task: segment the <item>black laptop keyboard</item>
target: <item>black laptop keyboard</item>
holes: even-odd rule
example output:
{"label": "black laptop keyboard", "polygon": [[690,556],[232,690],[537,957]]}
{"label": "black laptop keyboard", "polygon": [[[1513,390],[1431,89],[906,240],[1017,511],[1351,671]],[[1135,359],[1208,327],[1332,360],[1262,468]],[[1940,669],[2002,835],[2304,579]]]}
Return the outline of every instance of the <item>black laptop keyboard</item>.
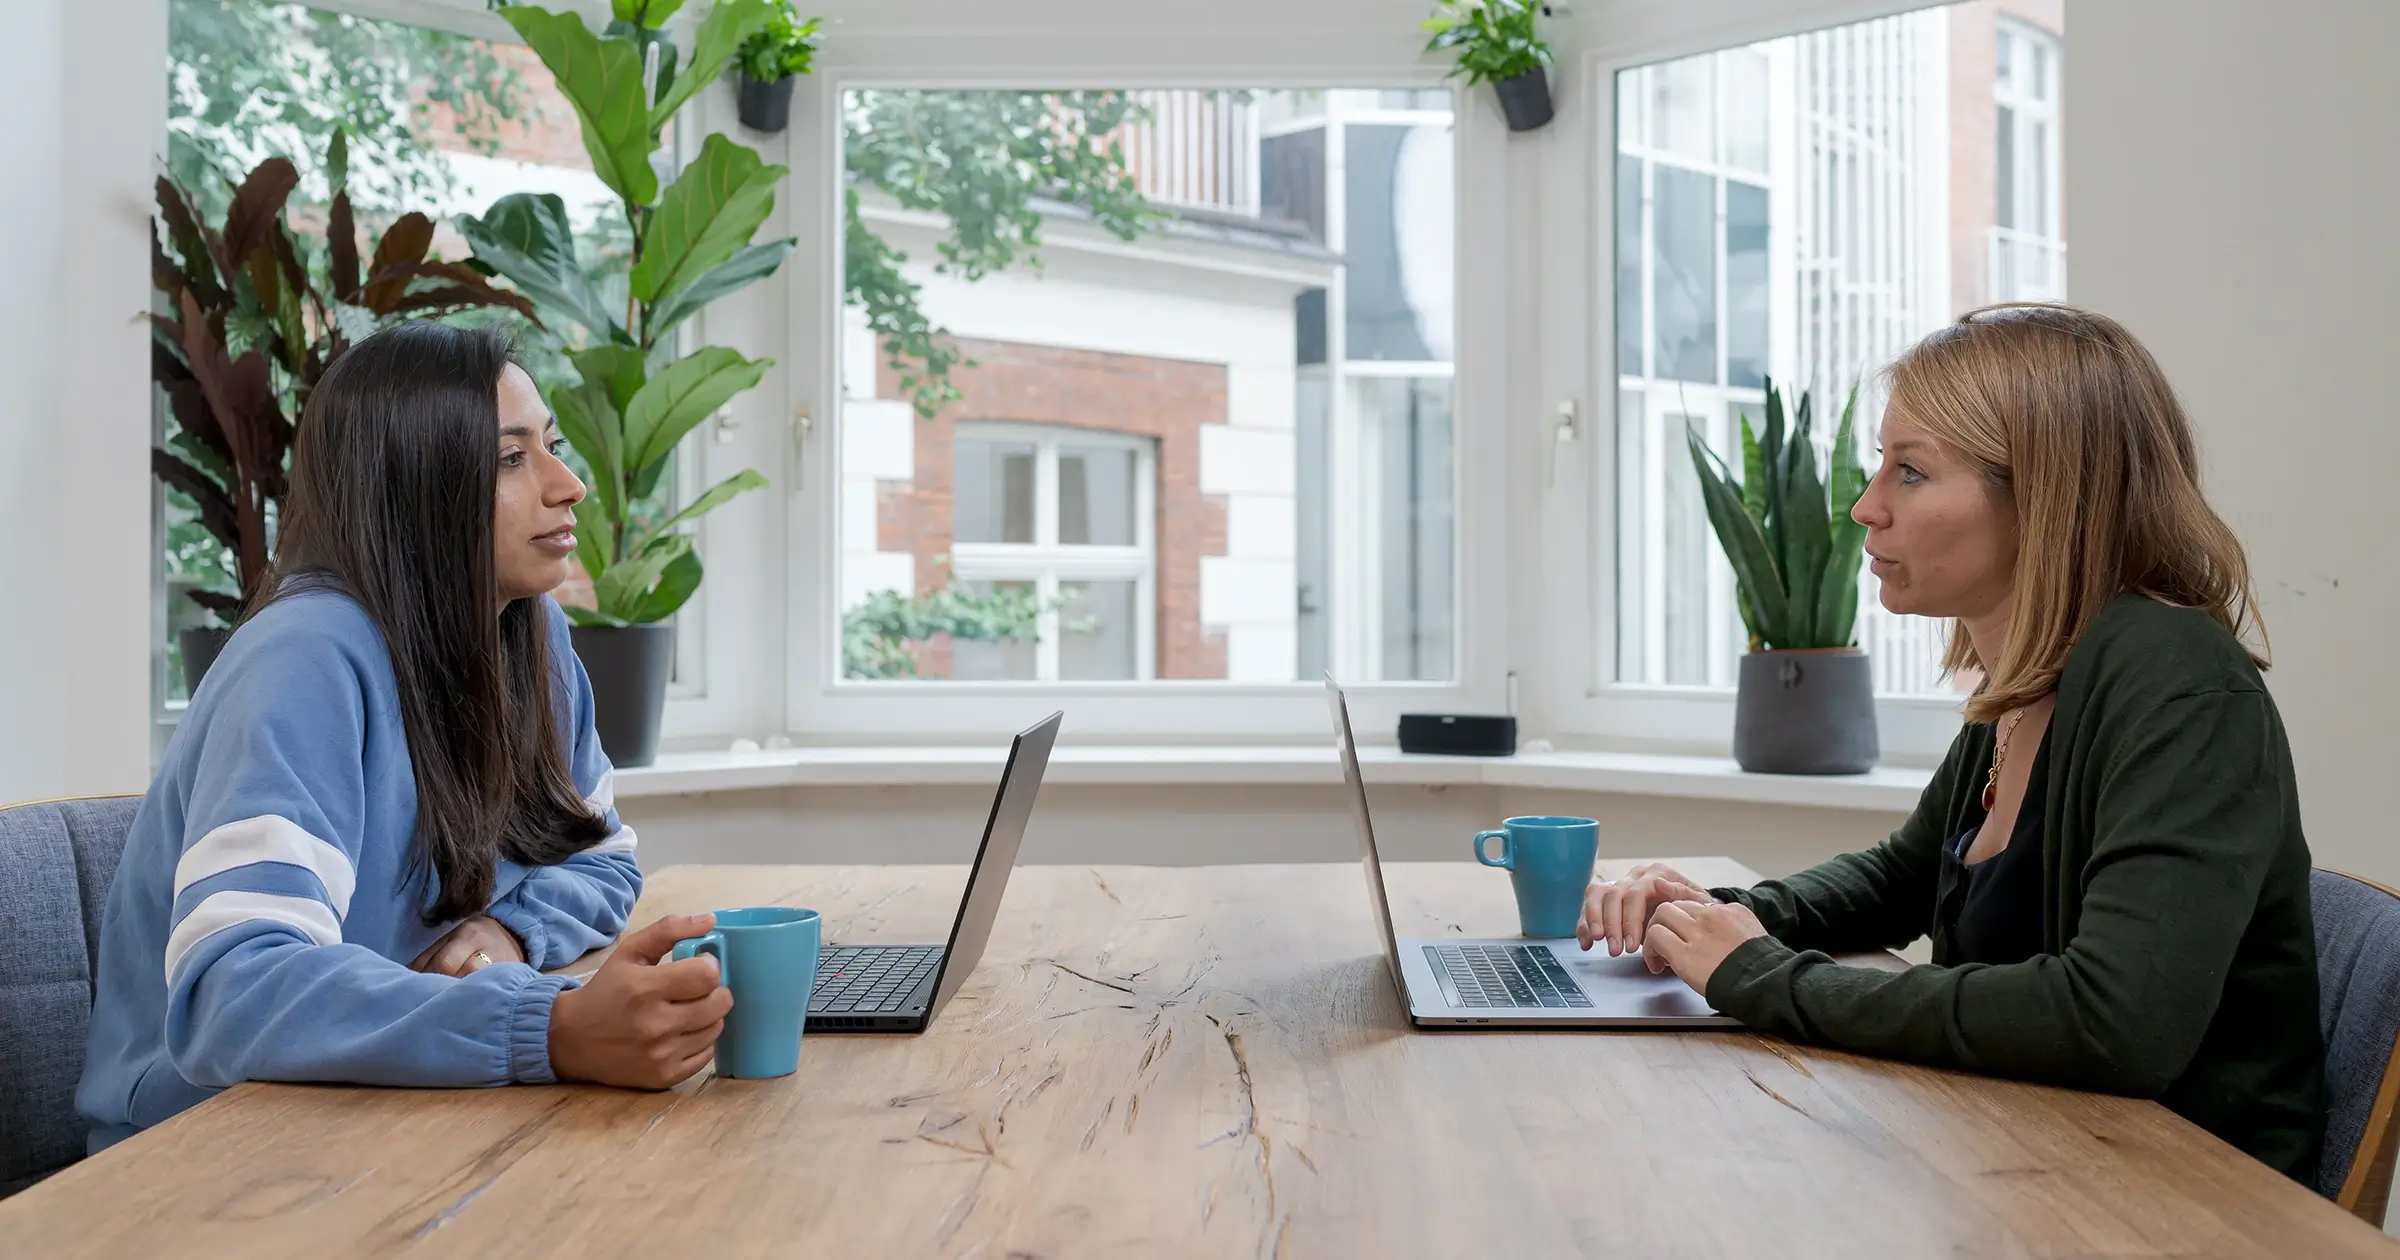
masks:
{"label": "black laptop keyboard", "polygon": [[896,1013],[918,986],[938,965],[944,946],[836,947],[822,956],[808,1011],[810,1015]]}
{"label": "black laptop keyboard", "polygon": [[1510,945],[1427,945],[1428,962],[1456,988],[1459,1006],[1490,1008],[1590,1008],[1593,1004],[1548,948]]}

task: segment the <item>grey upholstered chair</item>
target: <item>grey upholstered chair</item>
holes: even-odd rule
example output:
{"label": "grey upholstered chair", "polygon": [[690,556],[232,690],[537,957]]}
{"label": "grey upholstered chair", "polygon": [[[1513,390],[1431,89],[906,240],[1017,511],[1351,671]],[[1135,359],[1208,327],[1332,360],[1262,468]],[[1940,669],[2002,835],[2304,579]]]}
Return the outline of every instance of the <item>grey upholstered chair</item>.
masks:
{"label": "grey upholstered chair", "polygon": [[104,797],[54,801],[0,808],[0,963],[0,1198],[83,1156],[87,1130],[74,1109],[74,1094],[83,1066],[102,911],[140,797]]}
{"label": "grey upholstered chair", "polygon": [[2353,876],[2317,869],[2310,876],[2320,983],[2320,1022],[2325,1044],[2329,1114],[2317,1184],[2319,1192],[2375,1226],[2384,1224],[2400,1134],[2393,1117],[2400,1100],[2400,1071],[2393,1070],[2400,1055],[2400,891]]}

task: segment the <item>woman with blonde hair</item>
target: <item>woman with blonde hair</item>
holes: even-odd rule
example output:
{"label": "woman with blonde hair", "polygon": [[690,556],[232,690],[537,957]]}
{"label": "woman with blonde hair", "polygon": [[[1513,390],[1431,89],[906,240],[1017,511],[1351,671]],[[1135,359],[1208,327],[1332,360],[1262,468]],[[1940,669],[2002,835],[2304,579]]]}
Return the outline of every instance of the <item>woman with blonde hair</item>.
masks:
{"label": "woman with blonde hair", "polygon": [[[1763,1030],[1848,1050],[2084,1089],[2150,1097],[2306,1185],[2314,1178],[2325,1117],[2307,850],[2289,747],[2262,678],[2265,645],[2241,545],[2203,497],[2191,427],[2155,360],[2114,320],[2060,305],[2010,304],[1973,311],[1910,348],[1890,368],[1881,465],[1855,510],[1887,610],[1956,619],[1947,667],[1982,674],[1961,731],[1911,816],[1885,843],[1746,890],[1702,890],[1662,865],[1591,887],[1579,937],[1676,972],[1720,1010]],[[1840,966],[1830,953],[1899,946],[1930,934],[1934,963],[1896,973]]]}

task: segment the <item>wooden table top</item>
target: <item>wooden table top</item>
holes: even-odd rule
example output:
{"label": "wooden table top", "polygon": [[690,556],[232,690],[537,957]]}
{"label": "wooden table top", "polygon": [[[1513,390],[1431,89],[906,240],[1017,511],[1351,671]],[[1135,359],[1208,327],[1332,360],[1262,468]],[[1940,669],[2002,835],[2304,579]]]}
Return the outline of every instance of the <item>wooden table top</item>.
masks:
{"label": "wooden table top", "polygon": [[[796,1075],[766,1082],[700,1078],[666,1094],[571,1086],[446,1092],[261,1085],[239,1087],[0,1205],[0,1251],[31,1256],[992,1256],[2317,1256],[2388,1254],[2382,1235],[2155,1105],[1856,1058],[1737,1032],[1410,1032],[1384,967],[1355,865],[1191,868],[1029,867],[1016,873],[983,966],[923,1036],[809,1034]],[[958,867],[678,867],[656,873],[636,918],[736,904],[807,904],[825,912],[829,938],[854,943],[941,940],[964,878]],[[1461,862],[1389,867],[1402,935],[1506,935],[1514,921],[1504,877]],[[1748,873],[1725,859],[1691,859],[1686,872],[1708,882],[1746,883]]]}

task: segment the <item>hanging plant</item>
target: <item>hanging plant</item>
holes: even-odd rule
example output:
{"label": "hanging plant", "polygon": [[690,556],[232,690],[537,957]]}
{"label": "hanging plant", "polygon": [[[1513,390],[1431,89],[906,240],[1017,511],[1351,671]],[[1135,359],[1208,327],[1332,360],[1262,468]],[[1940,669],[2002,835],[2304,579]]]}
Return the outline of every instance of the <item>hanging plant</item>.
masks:
{"label": "hanging plant", "polygon": [[1551,50],[1538,34],[1535,20],[1549,11],[1539,0],[1442,0],[1421,28],[1431,34],[1427,52],[1450,51],[1457,55],[1451,77],[1464,77],[1471,83],[1492,83],[1511,131],[1532,131],[1549,123],[1555,116],[1545,70],[1553,61]]}

